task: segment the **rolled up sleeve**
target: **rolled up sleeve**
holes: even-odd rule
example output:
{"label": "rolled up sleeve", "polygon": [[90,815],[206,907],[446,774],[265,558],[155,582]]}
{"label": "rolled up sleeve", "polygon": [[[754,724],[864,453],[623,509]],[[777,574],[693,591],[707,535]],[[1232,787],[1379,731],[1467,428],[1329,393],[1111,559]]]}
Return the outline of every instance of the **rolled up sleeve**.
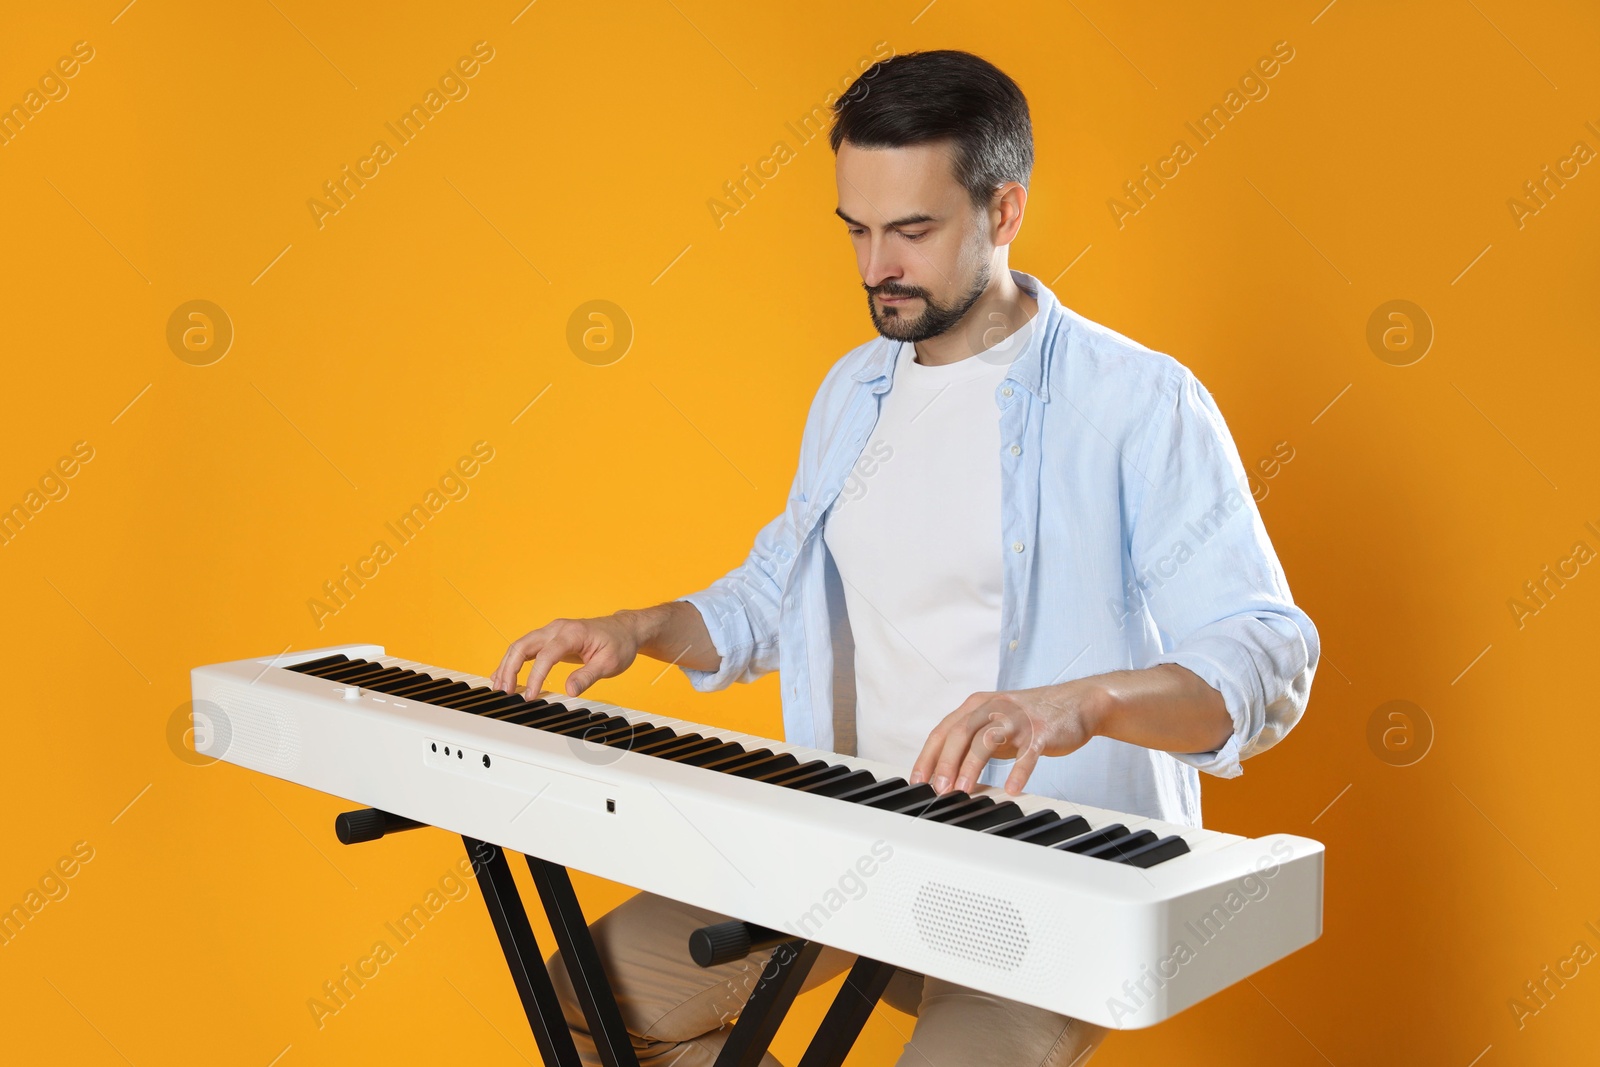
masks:
{"label": "rolled up sleeve", "polygon": [[1148,664],[1175,663],[1190,670],[1220,692],[1234,728],[1226,743],[1213,752],[1172,754],[1179,760],[1218,777],[1238,777],[1242,761],[1275,745],[1295,726],[1304,712],[1320,651],[1319,635],[1307,614],[1293,603],[1286,579],[1253,498],[1237,448],[1211,395],[1191,372],[1175,363],[1152,413],[1140,455],[1129,475],[1132,498],[1129,551],[1135,578],[1157,630],[1163,651]]}
{"label": "rolled up sleeve", "polygon": [[751,682],[778,667],[778,646],[779,620],[785,564],[793,559],[791,515],[787,510],[762,528],[744,562],[705,589],[677,598],[692,604],[700,611],[721,661],[716,672],[681,668],[695,689],[704,692],[720,690],[736,682]]}

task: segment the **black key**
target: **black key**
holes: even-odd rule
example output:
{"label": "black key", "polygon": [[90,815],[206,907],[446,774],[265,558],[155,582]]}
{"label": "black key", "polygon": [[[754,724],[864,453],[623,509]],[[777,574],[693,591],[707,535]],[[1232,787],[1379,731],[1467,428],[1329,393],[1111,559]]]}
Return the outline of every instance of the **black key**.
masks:
{"label": "black key", "polygon": [[332,670],[316,677],[325,678],[329,681],[341,681],[347,685],[360,685],[361,678],[372,678],[393,668],[379,664],[370,664],[370,662],[361,661],[338,670]]}
{"label": "black key", "polygon": [[656,727],[649,729],[642,729],[637,732],[614,735],[606,740],[606,744],[628,751],[637,751],[644,746],[673,739],[677,736],[670,728]]}
{"label": "black key", "polygon": [[1008,838],[1013,838],[1040,828],[1044,825],[1059,821],[1059,815],[1053,810],[1045,809],[1013,820],[1011,822],[989,827],[984,832]]}
{"label": "black key", "polygon": [[502,721],[506,721],[516,725],[542,729],[546,725],[564,721],[581,713],[571,711],[560,705],[547,705],[539,707],[533,707],[523,711],[516,711],[504,716]]}
{"label": "black key", "polygon": [[486,687],[468,688],[465,692],[452,695],[446,698],[431,699],[430,702],[438,706],[454,709],[460,709],[490,695],[494,691]]}
{"label": "black key", "polygon": [[976,831],[980,831],[1009,822],[1013,821],[1022,814],[1021,810],[1014,802],[1006,801],[948,821],[948,825]]}
{"label": "black key", "polygon": [[770,749],[759,749],[728,757],[720,758],[715,761],[701,765],[707,769],[716,771],[720,773],[732,773],[738,768],[761,762],[767,761],[773,754]]}
{"label": "black key", "polygon": [[823,760],[811,760],[792,767],[784,768],[754,777],[756,781],[776,785],[806,775],[812,774],[824,769],[828,766]]}
{"label": "black key", "polygon": [[742,764],[726,772],[744,778],[756,778],[798,766],[800,761],[791,753],[785,753],[774,756],[770,755],[754,763]]}
{"label": "black key", "polygon": [[962,804],[973,798],[965,792],[954,791],[941,794],[925,809],[926,813],[931,814],[947,807]]}
{"label": "black key", "polygon": [[816,795],[834,797],[858,787],[874,783],[876,780],[870,772],[863,770],[856,770],[847,774],[796,786],[794,788]]}
{"label": "black key", "polygon": [[343,663],[337,662],[317,667],[304,667],[296,668],[304,673],[318,677],[327,677],[334,673],[348,670],[354,667],[371,665],[371,661],[363,659],[350,659],[342,657]]}
{"label": "black key", "polygon": [[464,682],[449,682],[442,687],[403,695],[407,698],[432,704],[436,704],[453,699],[457,696],[467,691],[470,687]]}
{"label": "black key", "polygon": [[742,745],[736,742],[718,743],[712,747],[685,754],[675,754],[672,758],[676,761],[695,766],[702,766],[734,755],[743,754],[745,750]]}
{"label": "black key", "polygon": [[897,812],[904,812],[913,807],[921,807],[937,797],[936,791],[927,783],[902,786],[889,793],[877,796],[866,802],[867,806]]}
{"label": "black key", "polygon": [[1155,841],[1157,836],[1151,831],[1143,829],[1081,853],[1087,857],[1119,861],[1128,853]]}
{"label": "black key", "polygon": [[1187,854],[1190,850],[1185,840],[1179,836],[1169,836],[1152,842],[1121,856],[1120,861],[1129,865],[1142,868],[1148,868],[1180,855]]}
{"label": "black key", "polygon": [[836,796],[837,799],[853,803],[867,803],[872,799],[903,788],[907,785],[905,780],[899,777],[874,782],[868,785],[856,788]]}
{"label": "black key", "polygon": [[1047,846],[1078,837],[1090,831],[1090,825],[1082,816],[1072,815],[1047,824],[1037,829],[1015,836],[1016,840]]}
{"label": "black key", "polygon": [[929,808],[916,817],[932,821],[944,823],[981,811],[995,805],[995,801],[991,797],[983,796],[982,797],[970,798],[965,802]]}
{"label": "black key", "polygon": [[675,748],[682,744],[697,742],[704,739],[697,732],[674,737],[663,741],[659,741],[637,747],[633,750],[637,753],[655,756]]}
{"label": "black key", "polygon": [[483,713],[485,717],[498,719],[509,718],[515,715],[537,709],[547,709],[551,706],[544,700],[529,701],[516,694],[512,694],[515,702],[504,707]]}
{"label": "black key", "polygon": [[454,703],[455,709],[481,715],[491,708],[502,708],[514,703],[518,704],[522,703],[521,698],[496,690],[491,689],[469,703]]}
{"label": "black key", "polygon": [[285,669],[303,673],[310,673],[318,669],[332,666],[339,663],[349,662],[349,657],[344,654],[336,654],[326,657],[296,664]]}
{"label": "black key", "polygon": [[374,691],[392,694],[399,690],[416,686],[429,677],[413,671],[406,671],[397,677],[365,687]]}
{"label": "black key", "polygon": [[1057,849],[1081,854],[1108,842],[1127,836],[1129,832],[1125,825],[1119,823],[1110,825],[1051,846]]}
{"label": "black key", "polygon": [[[423,700],[427,695],[441,691],[451,686],[461,684],[447,678],[440,679],[419,680],[390,691],[391,695],[405,698]],[[423,674],[422,678],[428,678]]]}
{"label": "black key", "polygon": [[646,721],[631,721],[625,720],[623,724],[595,734],[584,733],[585,740],[595,743],[628,748],[639,738],[651,734],[657,729],[654,724]]}
{"label": "black key", "polygon": [[678,761],[685,757],[714,748],[719,747],[725,743],[719,738],[713,737],[707,738],[701,737],[684,744],[670,744],[650,754],[657,757],[673,761]]}
{"label": "black key", "polygon": [[664,732],[659,737],[635,743],[632,747],[633,751],[659,758],[675,760],[692,752],[704,751],[709,745],[719,745],[723,742],[717,737],[706,737],[697,733],[678,734],[665,728],[661,728]]}
{"label": "black key", "polygon": [[547,732],[571,737],[581,735],[598,726],[610,726],[627,721],[618,717],[605,715],[597,713],[587,713],[588,717],[570,723],[559,725],[554,725],[545,728]]}
{"label": "black key", "polygon": [[630,736],[639,725],[621,716],[613,716],[583,728],[570,735],[595,744],[606,744],[609,738],[617,736]]}
{"label": "black key", "polygon": [[375,673],[367,673],[345,680],[347,684],[357,686],[361,688],[368,688],[376,684],[394,680],[404,673],[402,668],[390,667],[381,669]]}
{"label": "black key", "polygon": [[850,773],[850,769],[842,765],[824,765],[823,767],[807,773],[773,779],[771,784],[779,784],[786,788],[799,788],[806,785],[818,784],[823,781],[837,777],[842,777]]}

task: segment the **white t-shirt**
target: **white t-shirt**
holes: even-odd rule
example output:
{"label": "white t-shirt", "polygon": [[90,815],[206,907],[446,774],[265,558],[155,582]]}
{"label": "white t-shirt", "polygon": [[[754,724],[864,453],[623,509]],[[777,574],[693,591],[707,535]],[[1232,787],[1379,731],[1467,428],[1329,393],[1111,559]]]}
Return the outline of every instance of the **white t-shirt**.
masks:
{"label": "white t-shirt", "polygon": [[1000,482],[1002,446],[995,392],[1016,356],[1023,351],[1034,326],[1032,317],[1014,333],[986,351],[945,366],[916,363],[914,344],[901,343],[890,389],[883,397],[875,430],[825,520],[824,539],[843,580],[847,613],[855,645],[857,755],[909,769],[933,727],[972,693],[994,689],[998,681],[1000,618],[1003,586]]}

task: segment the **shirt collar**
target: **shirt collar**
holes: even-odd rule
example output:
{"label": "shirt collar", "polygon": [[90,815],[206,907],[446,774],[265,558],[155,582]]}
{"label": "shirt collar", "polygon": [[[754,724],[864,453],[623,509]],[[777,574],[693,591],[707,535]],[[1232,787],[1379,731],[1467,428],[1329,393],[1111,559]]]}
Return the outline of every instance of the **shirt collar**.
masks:
{"label": "shirt collar", "polygon": [[[1037,309],[1030,337],[1025,348],[1012,363],[1006,377],[1022,386],[1044,401],[1049,400],[1048,379],[1050,356],[1054,351],[1057,328],[1064,320],[1059,302],[1053,293],[1033,276],[1014,269],[1010,272],[1015,283],[1036,299]],[[851,375],[854,380],[871,383],[883,378],[892,381],[896,355],[901,342],[879,336],[863,365]]]}

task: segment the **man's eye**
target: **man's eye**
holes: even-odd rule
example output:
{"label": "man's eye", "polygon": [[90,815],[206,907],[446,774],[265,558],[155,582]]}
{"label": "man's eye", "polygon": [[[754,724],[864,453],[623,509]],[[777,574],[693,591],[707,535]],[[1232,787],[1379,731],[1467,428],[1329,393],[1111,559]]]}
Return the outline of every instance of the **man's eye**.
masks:
{"label": "man's eye", "polygon": [[848,231],[851,236],[860,236],[864,235],[866,231],[863,229],[850,228]]}
{"label": "man's eye", "polygon": [[926,235],[926,231],[922,232],[914,233],[904,233],[900,234],[907,239],[913,241],[919,240]]}

